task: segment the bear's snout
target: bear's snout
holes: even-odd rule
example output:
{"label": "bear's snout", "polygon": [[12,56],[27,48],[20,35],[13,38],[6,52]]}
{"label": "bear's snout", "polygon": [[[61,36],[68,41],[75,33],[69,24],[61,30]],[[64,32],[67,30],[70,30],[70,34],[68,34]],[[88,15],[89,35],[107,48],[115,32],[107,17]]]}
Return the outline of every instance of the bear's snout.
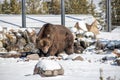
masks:
{"label": "bear's snout", "polygon": [[48,47],[47,49],[46,47],[41,50],[45,53],[49,52],[48,51]]}

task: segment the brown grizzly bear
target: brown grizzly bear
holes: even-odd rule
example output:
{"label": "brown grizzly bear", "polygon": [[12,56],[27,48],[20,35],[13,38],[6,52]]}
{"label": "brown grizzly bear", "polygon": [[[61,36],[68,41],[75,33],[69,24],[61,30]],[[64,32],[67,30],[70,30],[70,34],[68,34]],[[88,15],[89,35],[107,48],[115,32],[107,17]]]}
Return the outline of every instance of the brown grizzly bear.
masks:
{"label": "brown grizzly bear", "polygon": [[74,49],[74,39],[73,35],[69,29],[62,25],[55,25],[48,23],[44,25],[43,26],[40,30],[37,36],[38,38],[37,37],[36,47],[41,50],[42,50],[43,53],[48,54],[52,56],[59,54],[59,53],[64,51],[68,54],[72,54]]}

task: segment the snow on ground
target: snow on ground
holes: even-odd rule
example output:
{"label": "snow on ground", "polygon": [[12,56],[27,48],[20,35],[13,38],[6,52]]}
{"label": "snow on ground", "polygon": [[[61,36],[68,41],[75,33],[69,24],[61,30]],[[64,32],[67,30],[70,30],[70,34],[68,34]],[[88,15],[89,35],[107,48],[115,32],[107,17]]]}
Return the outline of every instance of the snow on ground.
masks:
{"label": "snow on ground", "polygon": [[[45,60],[41,60],[37,63],[37,67],[39,67],[43,69],[44,70],[50,70],[61,69],[61,67],[55,60],[51,60],[43,59]],[[50,64],[51,64],[51,65],[50,66]]]}
{"label": "snow on ground", "polygon": [[[26,15],[26,27],[38,27],[38,28],[42,27],[45,23],[60,24],[61,24],[61,15]],[[0,14],[0,27],[9,27],[7,26],[14,28],[19,27],[23,26],[22,25],[21,15],[6,15],[2,14],[1,16]],[[86,23],[90,24],[96,19],[91,15],[83,15],[85,14],[81,15],[77,15],[75,14],[71,15],[67,14],[69,15],[65,15],[65,26],[68,27],[72,27],[74,26],[76,22],[81,21],[85,21]]]}
{"label": "snow on ground", "polygon": [[110,32],[100,32],[100,34],[96,36],[98,37],[96,38],[101,38],[111,40],[120,40],[120,27],[118,27],[116,28]]}
{"label": "snow on ground", "polygon": [[[99,80],[100,74],[99,70],[102,69],[103,69],[103,78],[105,79],[109,77],[113,77],[112,78],[116,77],[116,80],[119,80],[120,78],[119,73],[120,75],[120,66],[114,65],[109,64],[111,63],[102,63],[98,60],[102,58],[100,57],[106,56],[104,55],[100,55],[92,54],[94,55],[87,54],[89,55],[82,54],[84,55],[80,55],[86,60],[82,61],[78,61],[66,60],[57,60],[58,63],[62,65],[65,72],[64,75],[53,77],[42,77],[38,75],[33,75],[32,76],[35,65],[38,61],[36,60],[32,61],[32,60],[28,62],[24,62],[22,61],[18,62],[19,59],[17,57],[16,59],[12,58],[0,58],[0,79],[3,80],[22,80],[20,79],[25,80],[69,80],[67,79],[72,80]],[[91,62],[87,61],[90,60],[91,60]]]}
{"label": "snow on ground", "polygon": [[102,38],[110,40],[120,40],[120,33],[116,33],[110,32],[111,33],[105,32],[100,32],[100,35],[97,36],[97,38]]}

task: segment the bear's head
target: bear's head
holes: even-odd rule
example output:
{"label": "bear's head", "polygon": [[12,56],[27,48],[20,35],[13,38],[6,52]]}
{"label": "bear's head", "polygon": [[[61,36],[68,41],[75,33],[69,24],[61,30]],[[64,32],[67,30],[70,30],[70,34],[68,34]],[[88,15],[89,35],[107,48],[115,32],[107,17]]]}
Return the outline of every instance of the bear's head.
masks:
{"label": "bear's head", "polygon": [[44,39],[41,39],[38,43],[40,49],[45,53],[47,53],[52,44],[51,40],[47,38],[42,38]]}

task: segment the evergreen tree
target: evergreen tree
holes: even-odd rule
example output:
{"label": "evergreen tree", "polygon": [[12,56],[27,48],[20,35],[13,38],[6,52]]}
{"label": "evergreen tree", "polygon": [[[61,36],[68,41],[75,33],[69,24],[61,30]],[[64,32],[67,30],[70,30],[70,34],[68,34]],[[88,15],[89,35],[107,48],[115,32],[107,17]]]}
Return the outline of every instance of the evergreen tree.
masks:
{"label": "evergreen tree", "polygon": [[49,14],[49,7],[48,9],[49,5],[48,7],[48,2],[42,2],[43,6],[42,7],[42,13],[45,14]]}
{"label": "evergreen tree", "polygon": [[64,3],[66,3],[65,7],[66,5],[66,13],[69,14],[89,14],[89,7],[90,9],[89,4],[87,0],[68,0]]}
{"label": "evergreen tree", "polygon": [[102,12],[106,12],[106,0],[101,0],[100,4],[99,2],[99,7],[100,7]]}
{"label": "evergreen tree", "polygon": [[102,12],[98,14],[100,14],[99,19],[100,24],[103,26],[105,30],[107,30],[106,17],[106,4],[107,6],[106,0],[101,0],[99,4],[99,6],[101,11]]}
{"label": "evergreen tree", "polygon": [[26,8],[27,6],[27,13],[30,14],[37,14],[42,11],[39,9],[41,9],[40,6],[40,0],[27,0],[26,3],[27,3]]}
{"label": "evergreen tree", "polygon": [[120,26],[120,0],[112,0],[112,24],[115,25]]}
{"label": "evergreen tree", "polygon": [[2,6],[2,14],[10,14],[11,12],[11,11],[10,8],[11,10],[10,4],[10,2],[9,4],[7,0],[4,0]]}
{"label": "evergreen tree", "polygon": [[2,14],[2,4],[0,2],[0,14]]}
{"label": "evergreen tree", "polygon": [[43,8],[42,6],[42,11],[47,14],[60,14],[60,0],[51,0],[49,1],[50,0],[42,2]]}
{"label": "evergreen tree", "polygon": [[18,0],[10,0],[11,9],[11,13],[14,14],[20,14],[21,9],[20,8],[20,4],[16,1]]}
{"label": "evergreen tree", "polygon": [[52,7],[51,5],[51,13],[54,14],[60,14],[60,0],[52,0],[51,3]]}
{"label": "evergreen tree", "polygon": [[91,0],[91,3],[89,5],[89,10],[88,8],[90,15],[91,13],[94,17],[96,13],[94,12],[96,11],[94,11],[96,7],[94,3],[93,5],[93,0]]}
{"label": "evergreen tree", "polygon": [[[111,0],[111,4],[112,10],[111,9],[112,15],[111,14],[112,19],[112,25],[120,25],[120,5],[119,7],[120,3],[120,0]],[[99,2],[100,8],[101,6],[102,13],[106,13],[106,0],[101,0],[100,4]],[[105,16],[104,18],[106,18]]]}

